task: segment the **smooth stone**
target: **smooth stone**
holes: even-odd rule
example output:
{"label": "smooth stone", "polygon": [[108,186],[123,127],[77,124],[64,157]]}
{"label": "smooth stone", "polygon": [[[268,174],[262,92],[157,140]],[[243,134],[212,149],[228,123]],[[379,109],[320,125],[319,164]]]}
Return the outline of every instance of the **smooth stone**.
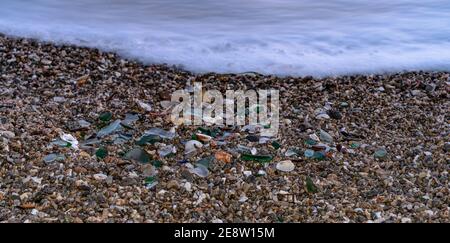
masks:
{"label": "smooth stone", "polygon": [[56,161],[61,161],[65,159],[64,155],[58,154],[50,154],[46,156],[43,159],[44,162],[48,164]]}
{"label": "smooth stone", "polygon": [[343,107],[347,107],[350,105],[346,102],[341,102],[340,106]]}
{"label": "smooth stone", "polygon": [[209,172],[207,168],[203,166],[199,166],[197,167],[196,167],[192,169],[190,169],[190,172],[197,175],[198,176],[203,178],[208,176],[209,174]]}
{"label": "smooth stone", "polygon": [[418,96],[422,94],[423,93],[419,90],[412,90],[411,93],[413,96]]}
{"label": "smooth stone", "polygon": [[267,173],[263,170],[259,170],[257,174],[259,176],[265,176]]}
{"label": "smooth stone", "polygon": [[385,90],[385,88],[384,87],[380,87],[376,89],[379,91],[382,92],[386,91]]}
{"label": "smooth stone", "polygon": [[191,192],[192,190],[192,184],[189,182],[185,182],[183,186],[186,191]]}
{"label": "smooth stone", "polygon": [[320,137],[319,135],[320,140],[328,143],[332,143],[333,141],[333,137],[328,133],[323,130],[320,130]]}
{"label": "smooth stone", "polygon": [[152,111],[152,107],[150,105],[138,100],[136,101],[139,106],[140,107],[144,110],[148,112],[151,112]]}
{"label": "smooth stone", "polygon": [[11,139],[15,137],[15,133],[14,133],[10,131],[0,131],[0,136],[3,137],[8,138],[6,139]]}
{"label": "smooth stone", "polygon": [[239,200],[239,202],[243,203],[247,201],[248,199],[249,198],[244,195],[242,195]]}
{"label": "smooth stone", "polygon": [[66,98],[62,97],[55,97],[54,96],[53,101],[58,103],[62,103],[66,101]]}
{"label": "smooth stone", "polygon": [[196,134],[197,138],[198,139],[203,142],[208,142],[212,140],[214,138],[212,137],[204,134],[198,133]]}
{"label": "smooth stone", "polygon": [[342,115],[339,111],[335,110],[330,110],[329,112],[328,110],[328,115],[332,118],[338,120],[342,119]]}
{"label": "smooth stone", "polygon": [[108,176],[106,180],[106,182],[109,186],[110,185],[113,183],[113,177],[112,176]]}
{"label": "smooth stone", "polygon": [[196,140],[191,140],[187,142],[186,142],[185,146],[185,150],[184,154],[190,154],[196,152],[197,150],[198,149],[203,147],[203,144],[200,142]]}
{"label": "smooth stone", "polygon": [[128,160],[133,160],[142,163],[146,163],[150,162],[151,158],[149,154],[144,150],[140,148],[135,148],[125,154],[124,158]]}
{"label": "smooth stone", "polygon": [[76,120],[78,121],[69,122],[68,125],[68,129],[71,131],[77,131],[89,128],[91,125],[92,124],[84,120]]}
{"label": "smooth stone", "polygon": [[324,113],[318,115],[317,114],[316,119],[322,119],[323,120],[330,119],[330,116],[328,114]]}
{"label": "smooth stone", "polygon": [[102,181],[106,180],[108,176],[104,174],[98,173],[100,174],[97,174],[93,175],[94,179],[98,181]]}
{"label": "smooth stone", "polygon": [[387,154],[387,150],[383,148],[382,149],[378,149],[376,152],[375,150],[374,157],[378,158],[382,158],[386,156]]}
{"label": "smooth stone", "polygon": [[294,170],[295,166],[292,162],[293,161],[287,160],[285,161],[279,161],[281,162],[277,163],[276,168],[277,169],[284,172],[289,172]]}
{"label": "smooth stone", "polygon": [[176,180],[172,180],[170,181],[166,184],[166,187],[169,189],[177,189],[179,188],[179,184]]}

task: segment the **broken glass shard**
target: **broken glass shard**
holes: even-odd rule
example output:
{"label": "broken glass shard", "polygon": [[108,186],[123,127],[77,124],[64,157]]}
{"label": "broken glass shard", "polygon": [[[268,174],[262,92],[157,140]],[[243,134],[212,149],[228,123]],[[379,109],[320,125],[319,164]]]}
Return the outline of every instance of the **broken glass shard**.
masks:
{"label": "broken glass shard", "polygon": [[143,135],[156,135],[164,139],[171,139],[175,138],[176,134],[170,131],[166,131],[162,129],[158,128],[152,128],[149,130],[145,131],[145,134]]}
{"label": "broken glass shard", "polygon": [[103,128],[99,131],[98,130],[97,137],[101,138],[109,135],[119,131],[122,129],[121,122],[121,120],[117,120],[115,121],[109,125]]}
{"label": "broken glass shard", "polygon": [[135,148],[125,154],[124,159],[136,161],[142,163],[149,163],[151,159],[150,155],[144,150],[140,148]]}

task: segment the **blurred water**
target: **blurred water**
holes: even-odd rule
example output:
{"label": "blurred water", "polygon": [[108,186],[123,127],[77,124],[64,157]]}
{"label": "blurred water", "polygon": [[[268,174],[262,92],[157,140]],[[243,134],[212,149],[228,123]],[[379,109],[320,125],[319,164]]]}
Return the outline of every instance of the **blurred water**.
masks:
{"label": "blurred water", "polygon": [[50,41],[68,43],[115,51],[127,57],[136,58],[147,63],[166,63],[180,65],[195,72],[237,72],[254,71],[269,74],[292,75],[311,75],[315,76],[422,69],[431,70],[450,70],[450,0],[381,0],[377,1],[357,0],[162,0],[0,0],[0,32]]}

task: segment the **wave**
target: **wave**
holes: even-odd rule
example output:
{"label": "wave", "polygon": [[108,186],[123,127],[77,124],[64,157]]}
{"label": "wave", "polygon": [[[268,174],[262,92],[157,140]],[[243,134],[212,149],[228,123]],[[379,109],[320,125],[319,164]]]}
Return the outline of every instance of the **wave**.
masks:
{"label": "wave", "polygon": [[252,71],[265,74],[326,76],[333,75],[421,70],[450,70],[450,2],[441,0],[420,1],[416,0],[373,1],[329,0],[249,0],[245,1],[231,0],[81,0],[77,1],[59,0],[1,0],[0,17],[0,32],[11,35],[35,38],[56,43],[67,43],[117,52],[125,57],[137,59],[145,63],[164,63],[178,65],[195,72],[208,72],[231,73]]}

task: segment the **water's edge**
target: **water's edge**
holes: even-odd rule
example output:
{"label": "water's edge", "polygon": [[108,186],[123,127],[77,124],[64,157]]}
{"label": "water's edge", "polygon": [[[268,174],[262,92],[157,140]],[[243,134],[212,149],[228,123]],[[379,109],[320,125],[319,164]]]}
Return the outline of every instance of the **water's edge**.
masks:
{"label": "water's edge", "polygon": [[88,0],[71,1],[50,0],[2,0],[0,11],[0,32],[16,36],[31,38],[58,44],[71,44],[115,52],[124,57],[136,59],[145,64],[167,63],[171,65],[181,65],[184,69],[199,73],[211,72],[224,73],[238,73],[251,71],[266,74],[304,76],[310,75],[319,77],[324,76],[393,72],[419,70],[450,70],[450,3],[446,0],[382,0],[374,2],[367,0],[251,0],[246,1],[234,0]]}
{"label": "water's edge", "polygon": [[371,76],[375,75],[380,76],[386,76],[410,74],[423,73],[449,73],[449,79],[450,77],[450,71],[445,69],[427,69],[405,70],[391,71],[352,73],[328,75],[299,75],[281,74],[265,73],[253,71],[237,72],[220,72],[210,71],[198,72],[187,69],[181,65],[178,65],[166,63],[147,63],[137,58],[127,56],[122,54],[117,51],[104,49],[97,47],[92,47],[88,45],[79,45],[63,41],[44,40],[34,37],[26,37],[15,35],[7,34],[0,32],[0,38],[5,38],[16,41],[21,41],[26,40],[30,42],[38,43],[44,45],[50,45],[55,47],[59,47],[63,49],[66,47],[86,49],[87,50],[95,50],[106,54],[109,53],[117,55],[119,58],[136,63],[143,67],[158,66],[162,66],[179,71],[189,73],[193,75],[247,75],[265,77],[278,77],[284,79],[288,79],[292,78],[297,79],[307,78],[308,79],[313,78],[319,80],[325,80],[331,78],[348,78],[366,76]]}

